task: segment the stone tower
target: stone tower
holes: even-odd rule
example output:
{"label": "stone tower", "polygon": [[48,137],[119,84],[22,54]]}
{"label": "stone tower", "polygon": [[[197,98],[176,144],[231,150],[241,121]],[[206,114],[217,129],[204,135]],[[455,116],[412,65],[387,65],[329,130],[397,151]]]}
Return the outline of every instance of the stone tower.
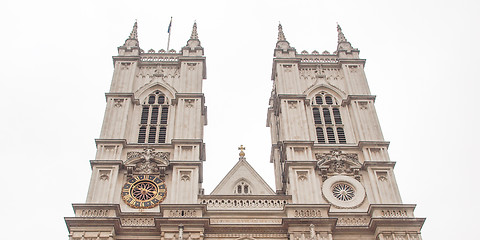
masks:
{"label": "stone tower", "polygon": [[[281,25],[279,25],[278,39],[274,53],[272,76],[273,86],[267,120],[267,125],[271,130],[272,145],[271,158],[275,171],[276,193],[292,196],[292,204],[329,204],[328,217],[339,217],[333,232],[333,239],[355,239],[340,231],[345,225],[355,230],[354,226],[368,226],[374,234],[370,235],[371,239],[420,239],[419,230],[425,220],[413,217],[414,205],[407,205],[402,202],[393,171],[395,163],[389,160],[388,151],[389,142],[384,140],[374,105],[375,96],[370,93],[364,70],[365,60],[359,57],[359,49],[353,48],[343,33],[341,27],[337,24],[338,38],[337,49],[332,54],[327,51],[309,53],[305,51],[298,54],[286,39]],[[409,218],[394,228],[391,227],[393,220],[385,221],[386,218]],[[357,237],[365,235],[359,232]]]}
{"label": "stone tower", "polygon": [[[90,161],[92,172],[86,204],[73,204],[76,218],[67,218],[71,239],[114,239],[118,232],[115,226],[156,226],[151,215],[160,211],[159,203],[166,204],[196,204],[202,191],[202,166],[205,159],[205,146],[203,142],[204,125],[207,125],[205,100],[202,90],[202,82],[206,77],[204,50],[198,38],[196,23],[194,24],[190,39],[180,52],[160,50],[156,53],[153,49],[145,52],[140,48],[137,33],[137,23],[135,23],[129,37],[122,46],[118,47],[118,55],[113,57],[114,69],[110,92],[106,93],[106,108],[100,138],[96,139],[97,151],[95,160]],[[121,214],[133,214],[134,218],[121,218],[121,222],[109,218]],[[106,223],[97,222],[101,217],[111,219]],[[80,222],[83,217],[91,221]]]}
{"label": "stone tower", "polygon": [[136,22],[131,33],[114,58],[114,72],[110,92],[106,94],[107,105],[100,138],[96,140],[97,152],[95,160],[91,160],[92,173],[86,204],[73,204],[75,216],[65,218],[71,240],[155,239],[168,240],[241,240],[307,240],[359,239],[372,240],[421,240],[420,230],[425,219],[413,217],[414,205],[402,203],[393,172],[394,163],[388,157],[388,143],[383,138],[374,106],[375,96],[371,95],[363,69],[366,60],[359,58],[359,51],[348,42],[338,25],[338,49],[331,54],[327,52],[298,53],[287,41],[280,24],[274,56],[272,74],[273,86],[266,125],[271,129],[272,144],[271,159],[275,173],[275,189],[271,188],[246,160],[244,149],[241,145],[238,161],[209,195],[204,194],[202,187],[202,163],[205,159],[205,147],[203,141],[203,128],[206,123],[206,109],[201,83],[206,77],[204,53],[194,24],[190,39],[180,52],[150,50],[146,53],[140,49]]}

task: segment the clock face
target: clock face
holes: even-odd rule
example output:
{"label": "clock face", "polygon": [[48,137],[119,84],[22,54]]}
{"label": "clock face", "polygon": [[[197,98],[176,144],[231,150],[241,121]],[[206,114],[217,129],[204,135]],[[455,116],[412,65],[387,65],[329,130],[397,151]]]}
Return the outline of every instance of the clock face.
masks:
{"label": "clock face", "polygon": [[121,195],[125,203],[131,207],[136,208],[152,208],[156,206],[161,203],[165,199],[167,191],[166,186],[163,180],[156,176],[146,175],[138,175],[128,180],[123,187]]}

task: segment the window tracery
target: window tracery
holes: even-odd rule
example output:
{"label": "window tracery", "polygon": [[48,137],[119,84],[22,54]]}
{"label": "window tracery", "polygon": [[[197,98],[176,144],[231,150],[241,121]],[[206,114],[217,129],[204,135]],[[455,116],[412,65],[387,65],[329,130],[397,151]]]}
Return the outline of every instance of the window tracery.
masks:
{"label": "window tracery", "polygon": [[337,99],[331,95],[325,92],[321,92],[314,97],[313,112],[313,116],[316,132],[317,138],[317,142],[323,144],[346,144],[346,139],[342,120],[340,108],[341,107]]}
{"label": "window tracery", "polygon": [[237,194],[242,195],[251,194],[252,192],[250,187],[249,184],[244,181],[240,181],[236,186],[234,189],[234,193]]}
{"label": "window tracery", "polygon": [[139,131],[138,138],[138,143],[166,143],[166,133],[167,129],[168,117],[169,106],[167,102],[167,98],[163,94],[162,92],[157,90],[148,96],[142,106]]}

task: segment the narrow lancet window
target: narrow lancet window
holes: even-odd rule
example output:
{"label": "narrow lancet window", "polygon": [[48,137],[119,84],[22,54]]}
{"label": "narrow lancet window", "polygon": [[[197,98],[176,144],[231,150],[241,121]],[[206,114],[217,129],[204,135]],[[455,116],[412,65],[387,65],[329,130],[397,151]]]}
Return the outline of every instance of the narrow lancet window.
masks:
{"label": "narrow lancet window", "polygon": [[313,113],[315,124],[322,124],[320,112],[318,108],[313,108]]}
{"label": "narrow lancet window", "polygon": [[335,135],[333,129],[329,127],[325,130],[327,130],[327,133],[328,143],[332,144],[336,143],[335,139]]}
{"label": "narrow lancet window", "polygon": [[332,124],[332,122],[330,112],[328,108],[323,108],[323,113],[325,121],[325,124]]}

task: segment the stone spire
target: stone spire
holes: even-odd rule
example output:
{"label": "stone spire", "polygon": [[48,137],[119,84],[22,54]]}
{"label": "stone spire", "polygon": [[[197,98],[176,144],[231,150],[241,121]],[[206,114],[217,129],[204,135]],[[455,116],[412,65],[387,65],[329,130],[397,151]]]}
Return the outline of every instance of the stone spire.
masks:
{"label": "stone spire", "polygon": [[281,23],[279,23],[278,28],[278,34],[276,48],[274,54],[275,57],[280,57],[281,55],[284,57],[294,57],[296,53],[296,50],[290,46],[289,42],[286,39]]}
{"label": "stone spire", "polygon": [[283,30],[282,26],[279,22],[278,29],[278,36],[277,41],[286,41],[286,40]]}
{"label": "stone spire", "polygon": [[348,42],[345,37],[339,24],[337,23],[338,40],[338,43],[344,42]]}
{"label": "stone spire", "polygon": [[198,41],[198,37],[197,26],[196,22],[195,20],[193,27],[190,39],[197,39]]}
{"label": "stone spire", "polygon": [[203,50],[203,46],[202,48],[201,43],[198,37],[197,26],[196,21],[195,21],[193,26],[192,31],[190,38],[187,42],[187,44],[186,46],[182,48],[183,55],[186,56],[201,56],[204,54]]}
{"label": "stone spire", "polygon": [[139,55],[140,51],[138,38],[137,29],[137,21],[134,22],[133,28],[129,36],[125,41],[125,42],[122,46],[118,47],[118,51],[119,55],[124,55],[122,56],[129,55]]}
{"label": "stone spire", "polygon": [[135,21],[133,28],[130,34],[129,39],[138,40],[137,29],[137,21]]}
{"label": "stone spire", "polygon": [[337,23],[338,42],[337,47],[337,54],[338,52],[340,58],[359,58],[358,53],[359,55],[359,53],[358,49],[352,47],[351,43],[347,40],[339,24]]}

